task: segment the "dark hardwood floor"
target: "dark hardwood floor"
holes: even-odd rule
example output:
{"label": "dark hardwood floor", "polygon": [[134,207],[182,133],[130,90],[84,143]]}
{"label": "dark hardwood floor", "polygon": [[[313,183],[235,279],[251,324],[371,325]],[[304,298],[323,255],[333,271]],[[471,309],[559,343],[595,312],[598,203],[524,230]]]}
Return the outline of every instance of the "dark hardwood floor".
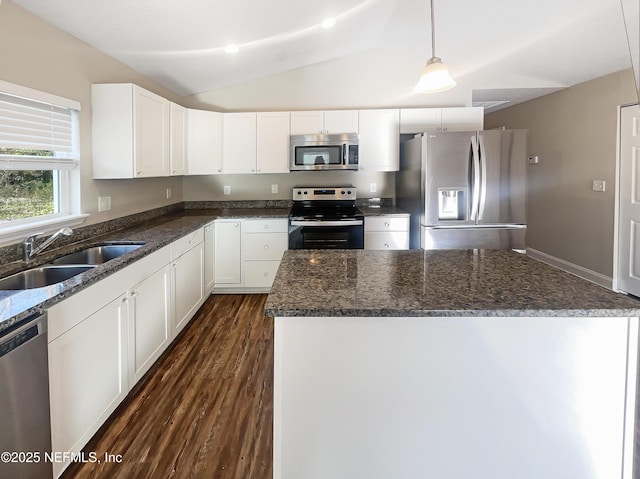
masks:
{"label": "dark hardwood floor", "polygon": [[100,460],[107,453],[113,456],[122,455],[122,462],[73,463],[63,475],[63,479],[80,478],[163,478],[266,479],[272,477],[273,321],[262,316],[266,295],[215,295],[210,297],[176,341],[152,368],[84,449],[85,453],[95,452]]}

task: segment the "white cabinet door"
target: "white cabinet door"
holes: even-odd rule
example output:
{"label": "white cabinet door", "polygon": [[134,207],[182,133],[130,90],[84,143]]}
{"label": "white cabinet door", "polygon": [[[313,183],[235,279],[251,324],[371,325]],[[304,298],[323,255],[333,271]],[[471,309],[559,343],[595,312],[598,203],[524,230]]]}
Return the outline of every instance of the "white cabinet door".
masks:
{"label": "white cabinet door", "polygon": [[210,223],[204,227],[204,279],[205,295],[209,295],[213,289],[215,284],[215,223]]}
{"label": "white cabinet door", "polygon": [[422,108],[400,109],[400,134],[414,134],[426,131],[473,131],[483,129],[484,109],[477,107],[462,107],[458,108]]}
{"label": "white cabinet door", "polygon": [[135,125],[134,129],[135,145],[135,177],[150,177],[167,176],[169,172],[169,145],[170,105],[168,100],[134,85],[134,109]]}
{"label": "white cabinet door", "polygon": [[204,250],[204,244],[201,242],[172,262],[173,276],[174,304],[174,315],[173,336],[180,332],[193,316],[202,302],[204,295],[204,276],[203,272]]}
{"label": "white cabinet door", "polygon": [[188,134],[187,151],[187,175],[199,175],[218,174],[222,172],[222,113],[200,110],[188,109],[187,114],[187,130]]}
{"label": "white cabinet door", "polygon": [[484,109],[480,107],[464,107],[459,108],[443,108],[441,113],[442,129],[444,131],[468,131],[483,130],[484,121]]}
{"label": "white cabinet door", "polygon": [[223,172],[227,174],[250,173],[255,173],[256,167],[256,113],[224,113],[223,118]]}
{"label": "white cabinet door", "polygon": [[358,114],[358,110],[335,110],[324,112],[324,132],[329,134],[334,133],[358,133],[359,129]]}
{"label": "white cabinet door", "polygon": [[398,171],[399,167],[399,109],[383,109],[381,110],[360,110],[359,115],[359,169],[363,171]]}
{"label": "white cabinet door", "polygon": [[170,150],[170,101],[130,83],[123,84],[95,84],[91,85],[92,119],[93,178],[100,179],[134,178],[156,176],[165,176],[169,175]]}
{"label": "white cabinet door", "polygon": [[187,109],[174,103],[170,103],[170,175],[182,175],[186,174],[186,155],[187,133]]}
{"label": "white cabinet door", "polygon": [[[49,343],[48,349],[49,359],[50,390],[52,430],[52,450],[56,451],[78,453],[128,393],[127,367],[127,314],[126,295],[122,295]],[[58,476],[69,463],[53,462],[54,476]]]}
{"label": "white cabinet door", "polygon": [[160,356],[169,344],[171,340],[170,287],[170,268],[165,266],[132,288],[128,302],[129,310],[129,384],[132,388]]}
{"label": "white cabinet door", "polygon": [[440,108],[413,108],[409,109],[400,109],[400,134],[414,134],[426,131],[435,131],[440,129],[442,124],[442,116]]}
{"label": "white cabinet door", "polygon": [[215,281],[216,285],[226,286],[241,285],[241,220],[231,221],[216,221],[215,228]]}
{"label": "white cabinet door", "polygon": [[358,110],[334,110],[332,111],[303,111],[291,112],[291,134],[318,134],[323,133],[327,134],[336,133],[358,133]]}
{"label": "white cabinet door", "polygon": [[324,112],[320,111],[295,111],[290,113],[291,125],[291,135],[306,134],[319,134],[324,132]]}
{"label": "white cabinet door", "polygon": [[257,156],[256,173],[289,173],[290,128],[290,112],[261,112],[257,114]]}
{"label": "white cabinet door", "polygon": [[404,215],[400,216],[394,215],[382,215],[378,216],[369,216],[365,217],[364,234],[364,248],[368,250],[390,249],[399,250],[409,249],[409,230],[410,226],[409,221],[409,215]]}

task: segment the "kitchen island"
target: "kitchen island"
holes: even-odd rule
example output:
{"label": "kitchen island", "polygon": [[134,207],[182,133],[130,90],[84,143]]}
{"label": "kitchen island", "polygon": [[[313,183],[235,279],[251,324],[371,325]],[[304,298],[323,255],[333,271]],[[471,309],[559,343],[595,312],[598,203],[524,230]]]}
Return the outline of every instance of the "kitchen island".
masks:
{"label": "kitchen island", "polygon": [[274,478],[464,478],[632,478],[640,303],[520,254],[506,250],[430,251],[308,251],[286,251],[265,307],[265,315],[275,318],[274,397]]}

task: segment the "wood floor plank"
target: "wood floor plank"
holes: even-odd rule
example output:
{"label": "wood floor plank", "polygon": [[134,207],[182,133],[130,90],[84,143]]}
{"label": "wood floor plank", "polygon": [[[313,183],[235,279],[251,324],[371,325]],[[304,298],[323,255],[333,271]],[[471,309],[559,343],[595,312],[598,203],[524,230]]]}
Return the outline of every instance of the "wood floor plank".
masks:
{"label": "wood floor plank", "polygon": [[63,475],[63,479],[140,478],[165,478],[266,479],[272,476],[273,351],[273,321],[262,316],[266,295],[215,295],[210,297],[174,344],[152,368],[84,449],[85,453],[94,452],[102,460],[105,453],[122,456],[122,462],[80,463],[72,464]]}

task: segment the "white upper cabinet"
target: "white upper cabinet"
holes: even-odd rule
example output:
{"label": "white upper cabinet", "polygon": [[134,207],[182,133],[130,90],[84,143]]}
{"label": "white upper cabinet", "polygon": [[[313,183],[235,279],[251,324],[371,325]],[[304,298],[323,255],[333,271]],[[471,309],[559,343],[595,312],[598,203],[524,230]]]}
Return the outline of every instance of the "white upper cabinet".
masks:
{"label": "white upper cabinet", "polygon": [[291,112],[291,134],[318,134],[323,133],[327,134],[336,133],[356,133],[359,131],[358,118],[358,110],[335,110],[331,111],[299,111]]}
{"label": "white upper cabinet", "polygon": [[199,175],[218,174],[222,172],[222,114],[217,112],[191,109],[187,110],[187,129],[188,133],[187,150],[187,175]]}
{"label": "white upper cabinet", "polygon": [[92,132],[93,154],[93,177],[99,179],[120,178],[156,177],[169,175],[170,149],[170,101],[135,85],[129,84],[92,84]]}
{"label": "white upper cabinet", "polygon": [[383,109],[381,110],[360,110],[359,115],[359,171],[397,171],[399,167],[399,109]]}
{"label": "white upper cabinet", "polygon": [[255,173],[256,169],[256,112],[248,113],[223,113],[223,164],[222,169],[224,174],[251,173]]}
{"label": "white upper cabinet", "polygon": [[170,175],[182,175],[186,174],[186,165],[187,127],[187,109],[172,102],[170,105]]}
{"label": "white upper cabinet", "polygon": [[462,107],[458,108],[422,108],[400,109],[400,134],[413,134],[428,131],[471,131],[483,129],[484,109],[479,107]]}
{"label": "white upper cabinet", "polygon": [[257,150],[256,173],[289,173],[290,126],[290,112],[261,112],[257,114]]}

